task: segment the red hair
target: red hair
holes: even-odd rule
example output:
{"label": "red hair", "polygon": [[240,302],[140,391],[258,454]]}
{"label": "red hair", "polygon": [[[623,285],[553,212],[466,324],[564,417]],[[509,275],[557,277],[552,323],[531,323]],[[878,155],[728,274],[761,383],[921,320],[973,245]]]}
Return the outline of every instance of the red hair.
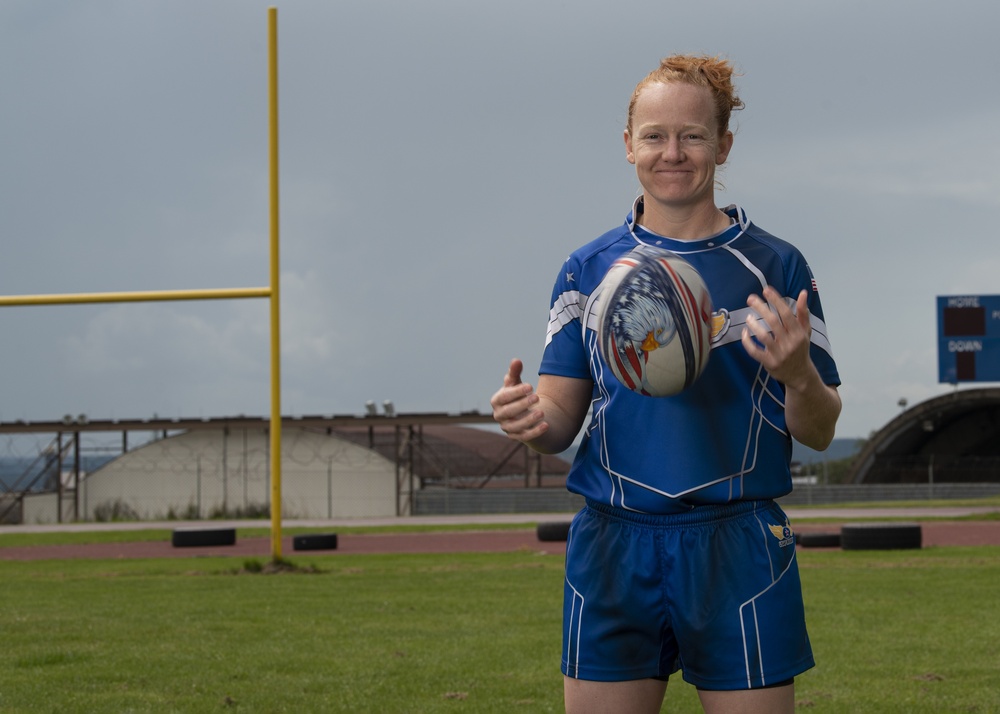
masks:
{"label": "red hair", "polygon": [[650,73],[636,86],[628,106],[627,130],[631,131],[636,101],[642,89],[653,83],[680,82],[708,88],[712,94],[719,137],[723,136],[728,130],[731,112],[743,108],[744,104],[737,95],[732,80],[734,69],[730,62],[716,57],[684,55],[673,55],[662,60],[659,67]]}

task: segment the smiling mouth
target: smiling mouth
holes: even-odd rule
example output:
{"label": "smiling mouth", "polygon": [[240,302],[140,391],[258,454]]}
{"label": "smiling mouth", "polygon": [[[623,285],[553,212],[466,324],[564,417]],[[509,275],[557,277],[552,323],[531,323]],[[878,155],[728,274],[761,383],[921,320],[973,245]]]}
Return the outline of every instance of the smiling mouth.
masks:
{"label": "smiling mouth", "polygon": [[658,170],[654,172],[658,175],[670,177],[676,177],[687,176],[691,174],[691,171],[681,170]]}

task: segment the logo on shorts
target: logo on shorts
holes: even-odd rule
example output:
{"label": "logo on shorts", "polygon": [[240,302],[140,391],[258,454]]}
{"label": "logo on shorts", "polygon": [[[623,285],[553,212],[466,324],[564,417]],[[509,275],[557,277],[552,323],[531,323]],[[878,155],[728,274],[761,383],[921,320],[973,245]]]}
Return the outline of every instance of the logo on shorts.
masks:
{"label": "logo on shorts", "polygon": [[779,539],[779,547],[784,547],[794,544],[794,534],[788,522],[784,526],[778,525],[768,525],[769,530],[775,537]]}

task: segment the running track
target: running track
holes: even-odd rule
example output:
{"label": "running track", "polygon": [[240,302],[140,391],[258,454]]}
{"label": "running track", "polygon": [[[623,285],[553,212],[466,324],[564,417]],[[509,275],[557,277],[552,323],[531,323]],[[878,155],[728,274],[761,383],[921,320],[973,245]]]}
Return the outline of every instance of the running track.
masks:
{"label": "running track", "polygon": [[[512,530],[472,530],[402,534],[338,534],[337,549],[328,551],[294,551],[292,536],[282,538],[282,556],[291,558],[325,554],[502,552],[519,551],[561,556],[565,553],[565,542],[541,542],[537,538],[533,522],[569,520],[567,514],[521,514],[509,516],[386,519],[361,521],[289,521],[282,528],[307,528],[314,533],[335,533],[342,526],[468,523],[521,523],[525,527]],[[60,526],[18,526],[0,527],[0,560],[25,561],[44,559],[132,559],[136,558],[228,556],[246,558],[271,556],[270,539],[266,537],[239,537],[233,546],[175,548],[169,541],[133,542],[75,545],[45,545],[4,547],[4,534],[18,532],[165,529],[198,527],[209,528],[231,527],[244,528],[270,527],[267,521],[213,522],[195,523],[76,524]],[[840,509],[798,511],[787,509],[797,532],[839,531],[839,523],[807,523],[795,525],[796,518],[837,518],[850,521],[904,518],[922,523],[923,547],[974,546],[1000,546],[1000,520],[941,520],[1000,509],[937,508],[933,509],[859,509],[855,511]]]}

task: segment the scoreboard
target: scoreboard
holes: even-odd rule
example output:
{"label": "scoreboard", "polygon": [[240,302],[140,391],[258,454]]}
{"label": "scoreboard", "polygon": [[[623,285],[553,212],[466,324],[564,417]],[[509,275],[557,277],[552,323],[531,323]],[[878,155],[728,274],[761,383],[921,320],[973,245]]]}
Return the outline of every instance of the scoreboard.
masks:
{"label": "scoreboard", "polygon": [[983,296],[938,296],[937,302],[939,382],[953,384],[961,382],[1000,382],[1000,295]]}

